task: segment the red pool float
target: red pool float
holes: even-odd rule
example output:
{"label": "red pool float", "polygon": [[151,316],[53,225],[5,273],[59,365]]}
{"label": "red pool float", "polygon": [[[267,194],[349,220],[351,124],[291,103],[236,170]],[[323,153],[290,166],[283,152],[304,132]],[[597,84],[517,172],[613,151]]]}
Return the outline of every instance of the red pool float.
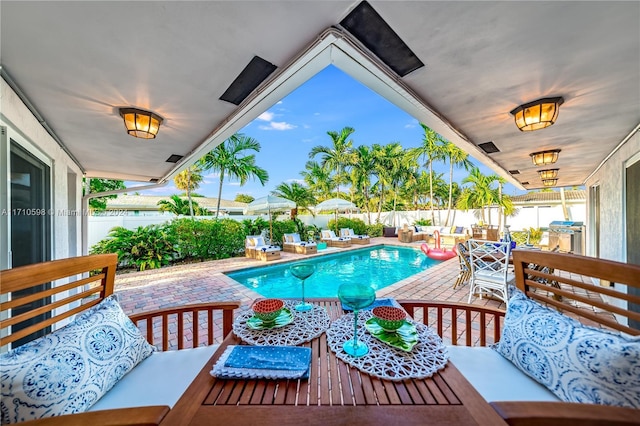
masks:
{"label": "red pool float", "polygon": [[431,249],[426,243],[421,244],[421,249],[425,254],[428,257],[435,260],[447,260],[457,256],[455,249],[455,246],[452,250],[440,247],[440,236],[439,231],[434,231],[435,244],[435,248]]}

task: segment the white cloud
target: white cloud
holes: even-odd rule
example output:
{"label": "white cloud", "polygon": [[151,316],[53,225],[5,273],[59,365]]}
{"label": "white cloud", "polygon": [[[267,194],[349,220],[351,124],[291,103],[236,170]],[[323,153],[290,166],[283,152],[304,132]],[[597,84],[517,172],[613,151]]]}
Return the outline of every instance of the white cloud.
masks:
{"label": "white cloud", "polygon": [[279,105],[283,103],[283,101],[279,101],[275,104],[278,105]]}
{"label": "white cloud", "polygon": [[404,126],[404,128],[415,128],[419,124],[418,120],[413,119],[410,123],[409,123]]}
{"label": "white cloud", "polygon": [[256,118],[259,120],[266,121],[270,121],[273,119],[274,115],[272,112],[266,111],[265,111]]}
{"label": "white cloud", "polygon": [[294,182],[303,185],[305,185],[305,181],[303,179],[291,178],[293,179],[288,179],[284,181],[288,183],[292,183]]}
{"label": "white cloud", "polygon": [[278,131],[290,130],[296,128],[297,126],[291,124],[286,122],[272,122],[274,121],[270,122],[268,126],[264,125],[258,126],[262,130],[280,130]]}
{"label": "white cloud", "polygon": [[319,112],[315,112],[314,115],[314,116],[318,116],[321,114]]}

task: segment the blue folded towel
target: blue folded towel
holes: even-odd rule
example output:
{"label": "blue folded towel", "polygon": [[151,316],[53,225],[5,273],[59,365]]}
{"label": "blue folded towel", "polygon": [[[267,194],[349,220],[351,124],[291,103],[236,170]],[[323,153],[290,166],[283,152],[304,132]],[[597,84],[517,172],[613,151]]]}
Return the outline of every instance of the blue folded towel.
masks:
{"label": "blue folded towel", "polygon": [[[398,305],[394,298],[383,298],[381,299],[376,299],[372,304],[365,308],[363,309],[370,310],[376,308],[374,307],[383,306],[391,306],[398,307]],[[342,304],[342,309],[349,312],[354,310],[352,308]]]}
{"label": "blue folded towel", "polygon": [[311,349],[306,347],[278,346],[235,346],[235,347],[225,362],[224,367],[276,370],[308,370],[311,359]]}

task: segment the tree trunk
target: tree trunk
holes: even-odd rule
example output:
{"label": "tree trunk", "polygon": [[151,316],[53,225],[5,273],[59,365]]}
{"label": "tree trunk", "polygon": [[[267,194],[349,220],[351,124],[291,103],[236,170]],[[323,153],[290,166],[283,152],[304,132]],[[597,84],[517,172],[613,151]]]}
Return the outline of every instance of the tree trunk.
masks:
{"label": "tree trunk", "polygon": [[432,166],[432,162],[430,159],[429,164],[429,176],[430,196],[430,211],[431,215],[432,225],[435,224],[435,218],[433,206],[433,181],[432,177],[433,175]]}
{"label": "tree trunk", "polygon": [[449,220],[451,212],[452,202],[452,190],[453,184],[452,186],[453,172],[453,163],[451,160],[450,165],[450,179],[449,190],[448,205],[448,209],[446,218],[445,222],[445,226],[449,226]]}
{"label": "tree trunk", "polygon": [[187,186],[186,190],[189,204],[190,215],[193,220],[193,218],[194,214],[192,201],[190,188],[191,180],[191,171],[190,167],[188,168],[187,169]]}
{"label": "tree trunk", "polygon": [[223,186],[224,173],[224,169],[222,168],[221,167],[220,174],[220,179],[218,197],[216,211],[216,218],[220,217],[219,216],[220,205],[221,199],[221,194]]}

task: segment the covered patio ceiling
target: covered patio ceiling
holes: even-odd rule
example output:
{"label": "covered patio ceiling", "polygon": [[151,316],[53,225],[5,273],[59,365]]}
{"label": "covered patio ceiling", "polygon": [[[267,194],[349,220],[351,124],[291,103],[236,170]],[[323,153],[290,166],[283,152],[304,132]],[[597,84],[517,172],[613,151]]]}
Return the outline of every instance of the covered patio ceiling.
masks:
{"label": "covered patio ceiling", "polygon": [[[2,76],[25,98],[89,176],[162,182],[242,127],[331,62],[445,136],[521,188],[534,189],[542,184],[528,154],[547,149],[560,149],[558,186],[580,185],[640,123],[640,2],[464,2],[370,1],[371,6],[425,65],[401,77],[370,53],[341,23],[360,3],[352,1],[327,1],[70,2],[64,1],[28,2],[4,0],[0,6]],[[565,97],[556,125],[534,132],[519,132],[510,111],[519,105],[542,97]],[[255,55],[276,66],[276,71],[239,106],[219,99]],[[156,140],[134,139],[126,134],[118,108],[137,107],[154,111],[165,119]],[[491,140],[500,151],[488,154],[476,146]],[[177,163],[167,162],[171,155],[183,156]],[[376,68],[371,75],[361,71]]]}

